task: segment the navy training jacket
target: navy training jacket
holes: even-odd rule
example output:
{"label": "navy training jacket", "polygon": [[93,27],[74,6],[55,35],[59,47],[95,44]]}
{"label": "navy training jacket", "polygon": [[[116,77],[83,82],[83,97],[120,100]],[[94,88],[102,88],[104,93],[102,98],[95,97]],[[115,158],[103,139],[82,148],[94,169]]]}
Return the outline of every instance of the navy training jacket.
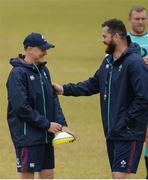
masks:
{"label": "navy training jacket", "polygon": [[109,55],[104,59],[102,64],[93,77],[91,77],[87,80],[76,84],[70,83],[64,85],[64,95],[69,96],[89,96],[95,94],[100,93],[101,112],[102,116],[103,126],[105,135],[107,139],[120,140],[135,140],[144,141],[146,132],[146,121],[148,118],[148,68],[145,64],[139,53],[139,46],[135,43],[130,43],[128,49],[122,55],[118,60],[114,61],[112,55]]}
{"label": "navy training jacket", "polygon": [[64,126],[67,126],[62,110],[60,106],[58,98],[54,91],[52,87],[50,76],[47,68],[44,63],[39,65],[31,64],[25,64],[22,58],[16,57],[18,58],[10,59],[10,63],[13,67],[11,71],[7,81],[8,99],[8,110],[7,115],[8,123],[13,143],[14,143],[15,147],[19,147],[30,146],[48,143],[51,143],[54,136],[54,134],[49,132],[48,131],[51,122],[56,122]]}

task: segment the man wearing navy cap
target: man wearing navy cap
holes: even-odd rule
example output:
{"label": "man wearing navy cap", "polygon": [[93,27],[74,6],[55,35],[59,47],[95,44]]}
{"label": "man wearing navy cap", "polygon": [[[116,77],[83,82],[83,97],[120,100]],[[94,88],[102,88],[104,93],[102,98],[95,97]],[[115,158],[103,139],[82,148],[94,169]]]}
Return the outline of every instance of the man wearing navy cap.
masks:
{"label": "man wearing navy cap", "polygon": [[10,63],[13,67],[10,73],[7,81],[8,99],[8,111],[7,115],[8,123],[12,140],[15,148],[17,161],[17,169],[21,174],[21,178],[26,179],[33,179],[35,171],[39,173],[39,178],[49,179],[54,177],[54,149],[52,144],[52,140],[54,137],[54,133],[61,131],[69,131],[57,96],[52,87],[51,82],[50,75],[43,57],[47,54],[47,50],[55,47],[49,43],[48,43],[46,39],[40,34],[33,32],[25,38],[23,43],[25,51],[25,55],[19,55],[18,57],[10,59]]}

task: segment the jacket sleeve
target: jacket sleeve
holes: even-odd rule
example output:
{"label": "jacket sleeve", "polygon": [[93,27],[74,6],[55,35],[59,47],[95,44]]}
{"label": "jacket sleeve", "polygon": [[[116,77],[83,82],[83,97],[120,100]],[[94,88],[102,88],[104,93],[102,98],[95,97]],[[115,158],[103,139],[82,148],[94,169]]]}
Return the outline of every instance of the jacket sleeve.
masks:
{"label": "jacket sleeve", "polygon": [[8,102],[9,100],[13,111],[15,112],[16,116],[25,121],[37,127],[44,129],[48,129],[50,126],[50,122],[36,110],[32,108],[28,101],[27,84],[25,73],[22,72],[22,69],[18,68],[13,68],[10,74],[7,82],[8,96]]}
{"label": "jacket sleeve", "polygon": [[54,95],[54,100],[55,114],[55,118],[56,122],[62,125],[63,126],[67,126],[67,125],[63,112],[61,107],[60,104],[58,97],[53,89]]}
{"label": "jacket sleeve", "polygon": [[99,93],[100,89],[99,91],[99,69],[92,78],[91,76],[89,79],[82,82],[80,82],[76,84],[72,83],[66,84],[63,86],[64,90],[64,95],[67,96],[88,96]]}
{"label": "jacket sleeve", "polygon": [[[57,95],[54,89],[53,90],[53,95],[54,107],[55,117],[55,121],[63,126],[68,126],[65,119],[62,109],[60,105],[60,103]],[[44,68],[46,69],[44,69],[47,74],[48,78],[50,82],[50,84],[52,84],[51,81],[50,73],[47,67]]]}
{"label": "jacket sleeve", "polygon": [[148,115],[148,78],[148,68],[144,63],[142,59],[140,60],[138,60],[138,61],[131,64],[130,65],[129,69],[130,77],[129,76],[132,86],[132,88],[134,92],[134,98],[128,108],[127,113],[127,119],[128,123],[133,122],[131,121],[136,120],[138,121],[139,119],[143,119],[143,122],[140,123],[142,123],[146,122]]}

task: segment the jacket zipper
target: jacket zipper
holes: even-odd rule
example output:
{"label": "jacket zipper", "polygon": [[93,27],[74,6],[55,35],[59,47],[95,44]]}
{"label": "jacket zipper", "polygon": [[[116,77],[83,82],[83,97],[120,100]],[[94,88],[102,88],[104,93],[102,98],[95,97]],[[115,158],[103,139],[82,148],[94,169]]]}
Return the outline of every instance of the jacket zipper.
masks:
{"label": "jacket zipper", "polygon": [[[45,96],[43,84],[42,77],[40,72],[36,64],[34,64],[34,65],[38,72],[40,80],[41,88],[42,92],[43,102],[44,108],[43,106],[44,110],[44,115],[46,118],[46,109],[45,100]],[[48,141],[47,134],[47,129],[45,132],[46,139],[45,140],[47,145]]]}
{"label": "jacket zipper", "polygon": [[108,62],[110,67],[109,70],[109,77],[108,90],[108,100],[107,109],[108,121],[107,119],[108,125],[108,133],[110,130],[110,107],[111,93],[111,88],[112,74],[113,66],[107,59],[107,63]]}
{"label": "jacket zipper", "polygon": [[26,135],[26,122],[24,122],[24,135]]}

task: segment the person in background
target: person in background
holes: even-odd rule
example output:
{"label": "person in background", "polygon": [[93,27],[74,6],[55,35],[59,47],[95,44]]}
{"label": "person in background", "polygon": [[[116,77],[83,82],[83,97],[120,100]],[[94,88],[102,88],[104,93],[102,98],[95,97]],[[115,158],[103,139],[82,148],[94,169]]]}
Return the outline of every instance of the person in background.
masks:
{"label": "person in background", "polygon": [[[130,35],[132,41],[138,43],[140,45],[141,49],[141,55],[143,58],[146,64],[148,64],[148,33],[147,29],[148,19],[148,14],[144,6],[136,5],[132,7],[129,13],[129,17],[128,17],[131,27],[131,31],[127,34]],[[145,163],[147,172],[146,179],[148,179],[148,125],[147,127],[147,131],[146,135],[144,151]],[[148,116],[147,119],[148,121]]]}

